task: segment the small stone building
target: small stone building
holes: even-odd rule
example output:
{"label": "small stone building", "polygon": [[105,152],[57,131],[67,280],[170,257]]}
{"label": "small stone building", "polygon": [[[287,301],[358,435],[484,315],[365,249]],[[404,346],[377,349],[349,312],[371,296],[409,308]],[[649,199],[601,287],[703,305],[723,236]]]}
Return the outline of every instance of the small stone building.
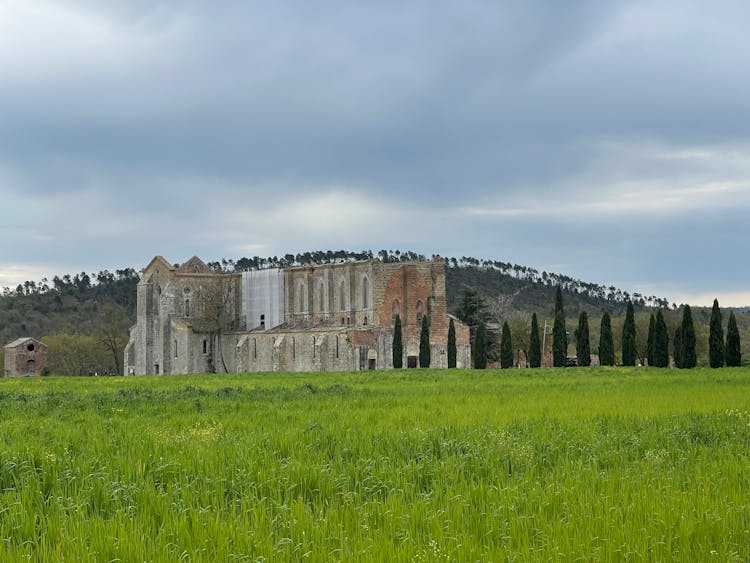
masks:
{"label": "small stone building", "polygon": [[40,375],[47,362],[48,349],[46,345],[39,340],[29,337],[22,337],[10,343],[4,347],[4,375],[12,377],[38,375]]}

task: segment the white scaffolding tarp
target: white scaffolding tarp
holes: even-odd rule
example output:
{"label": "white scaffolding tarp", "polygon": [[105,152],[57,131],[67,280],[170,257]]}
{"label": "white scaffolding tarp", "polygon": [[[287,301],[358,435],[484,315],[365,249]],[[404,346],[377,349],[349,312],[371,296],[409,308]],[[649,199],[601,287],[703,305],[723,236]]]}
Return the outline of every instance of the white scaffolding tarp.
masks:
{"label": "white scaffolding tarp", "polygon": [[265,270],[242,272],[242,312],[245,318],[247,329],[251,330],[257,328],[263,324],[266,330],[284,323],[284,274],[282,269],[269,269]]}

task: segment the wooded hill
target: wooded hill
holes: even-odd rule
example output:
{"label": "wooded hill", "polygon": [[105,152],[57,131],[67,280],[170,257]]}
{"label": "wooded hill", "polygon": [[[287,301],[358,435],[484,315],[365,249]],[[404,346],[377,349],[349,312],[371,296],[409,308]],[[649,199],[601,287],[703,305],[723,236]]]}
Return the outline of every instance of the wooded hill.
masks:
{"label": "wooded hill", "polygon": [[[13,288],[4,288],[0,303],[0,343],[4,344],[22,336],[42,337],[50,346],[50,363],[55,373],[78,373],[120,371],[112,346],[123,348],[128,339],[127,328],[136,322],[136,287],[140,275],[133,267],[111,272],[105,270],[98,273],[55,276],[52,280],[28,281]],[[533,268],[504,262],[463,257],[446,259],[446,289],[448,310],[455,313],[463,291],[467,288],[474,290],[484,298],[492,320],[498,322],[510,318],[516,318],[516,331],[522,331],[525,320],[535,311],[542,322],[553,317],[555,286],[562,288],[569,330],[573,331],[579,312],[586,309],[591,321],[592,349],[597,349],[598,322],[604,310],[612,315],[615,335],[628,300],[633,300],[639,318],[648,318],[648,309],[661,308],[667,311],[668,322],[675,324],[679,314],[677,306],[660,297],[631,293],[612,286],[608,287],[549,272],[540,272]],[[228,272],[342,262],[376,257],[386,262],[402,262],[429,259],[423,255],[410,251],[389,250],[352,252],[341,250],[308,252],[280,257],[223,259],[208,263],[216,271]],[[55,337],[67,348],[78,336],[88,336],[87,348],[68,355],[65,366],[55,360]],[[750,313],[737,313],[744,348],[750,344]],[[708,325],[710,308],[693,308],[696,326]],[[113,344],[111,340],[112,331],[120,335]],[[109,344],[105,344],[106,334],[110,334]],[[724,316],[724,325],[728,317],[727,311]]]}

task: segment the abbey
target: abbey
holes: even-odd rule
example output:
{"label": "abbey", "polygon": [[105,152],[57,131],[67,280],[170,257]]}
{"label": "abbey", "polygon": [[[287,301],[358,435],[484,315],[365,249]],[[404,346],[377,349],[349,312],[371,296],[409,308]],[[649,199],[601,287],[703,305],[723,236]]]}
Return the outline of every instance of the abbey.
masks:
{"label": "abbey", "polygon": [[[422,262],[386,263],[376,260],[230,273],[216,273],[196,256],[177,267],[158,255],[146,267],[137,288],[137,323],[130,329],[130,339],[125,350],[124,365],[128,374],[179,374],[217,372],[344,371],[393,368],[392,347],[395,316],[401,316],[405,367],[417,367],[422,317],[427,315],[430,325],[431,367],[447,368],[447,341],[449,317],[446,310],[444,261],[440,258]],[[457,346],[457,367],[470,367],[469,328],[454,318]]]}

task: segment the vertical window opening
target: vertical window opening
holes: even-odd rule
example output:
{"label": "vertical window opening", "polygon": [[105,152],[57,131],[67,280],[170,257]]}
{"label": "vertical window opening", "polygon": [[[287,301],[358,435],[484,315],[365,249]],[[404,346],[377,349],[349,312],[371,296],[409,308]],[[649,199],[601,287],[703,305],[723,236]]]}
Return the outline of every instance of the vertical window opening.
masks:
{"label": "vertical window opening", "polygon": [[202,344],[203,350],[203,354],[207,354],[207,340],[205,339],[203,339]]}
{"label": "vertical window opening", "polygon": [[312,346],[313,358],[317,357],[316,356],[316,339],[313,335],[312,340]]}
{"label": "vertical window opening", "polygon": [[178,356],[177,340],[175,338],[174,343],[174,357],[177,358]]}
{"label": "vertical window opening", "polygon": [[336,358],[339,358],[339,336],[336,336],[335,343],[336,344],[335,348],[336,354]]}
{"label": "vertical window opening", "polygon": [[254,337],[253,342],[253,359],[257,359],[257,341]]}

